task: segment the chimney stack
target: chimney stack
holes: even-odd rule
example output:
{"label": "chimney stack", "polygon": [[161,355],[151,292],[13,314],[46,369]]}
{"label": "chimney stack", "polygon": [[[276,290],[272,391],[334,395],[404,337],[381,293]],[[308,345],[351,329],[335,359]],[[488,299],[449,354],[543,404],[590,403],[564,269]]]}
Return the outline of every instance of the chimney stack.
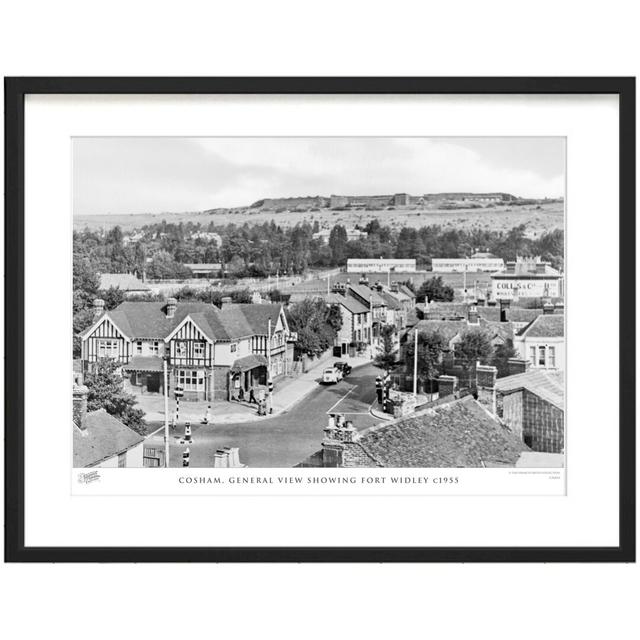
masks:
{"label": "chimney stack", "polygon": [[167,298],[166,309],[166,317],[170,319],[174,317],[177,306],[177,300],[174,298],[169,298],[168,300]]}
{"label": "chimney stack", "polygon": [[555,304],[554,313],[561,315],[564,314],[564,304],[563,302],[559,302]]}
{"label": "chimney stack", "polygon": [[87,401],[88,391],[89,391],[87,387],[83,385],[79,386],[74,384],[73,391],[73,420],[77,427],[83,430],[86,429]]}
{"label": "chimney stack", "polygon": [[477,325],[479,322],[479,316],[477,306],[473,305],[471,305],[468,310],[468,323],[470,324]]}
{"label": "chimney stack", "polygon": [[232,304],[232,298],[228,296],[226,296],[221,299],[222,308],[229,305]]}
{"label": "chimney stack", "polygon": [[543,315],[549,315],[554,313],[554,305],[550,302],[548,301],[543,304]]}
{"label": "chimney stack", "polygon": [[97,319],[104,311],[104,300],[98,298],[93,300],[93,305],[94,319]]}
{"label": "chimney stack", "polygon": [[442,398],[455,395],[458,387],[458,378],[455,376],[446,375],[442,375],[438,377],[439,398]]}
{"label": "chimney stack", "polygon": [[508,375],[515,375],[525,373],[529,370],[530,365],[530,361],[526,359],[522,358],[515,357],[508,359]]}
{"label": "chimney stack", "polygon": [[508,322],[508,311],[510,307],[510,300],[506,299],[499,299],[500,307],[500,322]]}
{"label": "chimney stack", "polygon": [[478,396],[478,402],[484,406],[491,414],[496,415],[496,388],[497,368],[494,366],[477,364],[476,369],[476,384]]}

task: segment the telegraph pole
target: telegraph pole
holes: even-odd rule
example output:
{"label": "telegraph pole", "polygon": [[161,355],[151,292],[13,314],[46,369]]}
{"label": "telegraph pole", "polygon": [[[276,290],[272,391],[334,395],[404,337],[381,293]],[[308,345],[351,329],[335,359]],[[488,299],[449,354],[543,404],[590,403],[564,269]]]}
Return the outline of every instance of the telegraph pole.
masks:
{"label": "telegraph pole", "polygon": [[169,410],[168,389],[167,357],[165,355],[163,358],[164,388],[164,430],[165,452],[165,467],[169,468],[169,421],[168,414]]}
{"label": "telegraph pole", "polygon": [[370,305],[370,343],[371,357],[373,360],[374,356],[373,347],[373,298],[371,294],[369,299]]}
{"label": "telegraph pole", "polygon": [[413,390],[414,398],[418,397],[417,396],[417,380],[418,358],[418,331],[417,327],[414,327],[414,369]]}
{"label": "telegraph pole", "polygon": [[271,374],[271,316],[268,319],[268,329],[267,352],[267,387],[268,409],[268,413],[272,413],[272,400],[273,384]]}

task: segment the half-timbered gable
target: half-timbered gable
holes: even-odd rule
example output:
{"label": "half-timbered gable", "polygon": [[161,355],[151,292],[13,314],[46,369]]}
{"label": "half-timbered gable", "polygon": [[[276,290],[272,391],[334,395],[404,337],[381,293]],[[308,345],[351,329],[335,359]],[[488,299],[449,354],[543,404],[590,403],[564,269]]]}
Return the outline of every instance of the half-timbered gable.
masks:
{"label": "half-timbered gable", "polygon": [[168,344],[170,361],[174,367],[211,367],[214,363],[213,337],[208,335],[191,316],[187,316],[179,326],[164,340]]}
{"label": "half-timbered gable", "polygon": [[132,354],[132,349],[131,340],[116,324],[107,314],[103,314],[84,334],[82,338],[82,359],[92,363],[101,358],[110,358],[120,363],[124,364],[128,362]]}

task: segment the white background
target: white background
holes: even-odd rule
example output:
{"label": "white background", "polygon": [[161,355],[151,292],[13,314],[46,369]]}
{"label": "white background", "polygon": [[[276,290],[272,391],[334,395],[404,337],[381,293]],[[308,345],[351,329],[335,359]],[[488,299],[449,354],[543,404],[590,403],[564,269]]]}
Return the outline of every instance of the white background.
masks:
{"label": "white background", "polygon": [[[629,2],[579,3],[540,2],[522,9],[512,2],[461,2],[431,6],[426,3],[325,2],[307,6],[299,2],[241,3],[137,3],[116,1],[92,8],[86,3],[15,3],[1,17],[0,58],[4,75],[350,75],[637,75],[637,23]],[[11,566],[2,568],[3,627],[12,637],[51,636],[106,638],[147,634],[152,620],[156,638],[184,635],[324,637],[329,628],[360,637],[472,637],[511,638],[622,636],[637,627],[638,566],[485,566],[372,566],[105,566]]]}

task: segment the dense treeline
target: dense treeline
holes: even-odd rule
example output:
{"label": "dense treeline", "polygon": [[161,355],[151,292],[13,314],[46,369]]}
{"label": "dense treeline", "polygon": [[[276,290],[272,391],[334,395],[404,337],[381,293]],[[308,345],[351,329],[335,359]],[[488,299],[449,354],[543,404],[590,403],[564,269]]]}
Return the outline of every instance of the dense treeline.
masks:
{"label": "dense treeline", "polygon": [[319,268],[345,265],[347,258],[416,258],[419,266],[428,268],[432,258],[452,258],[469,256],[476,251],[486,251],[506,260],[513,260],[518,255],[539,255],[557,268],[563,269],[564,235],[563,230],[554,230],[533,238],[527,237],[525,224],[506,231],[493,231],[478,227],[470,229],[451,229],[436,225],[425,226],[417,229],[406,227],[397,232],[374,219],[361,229],[368,233],[368,237],[349,241],[345,226],[335,224],[326,243],[312,235],[321,229],[317,221],[284,228],[272,221],[253,225],[210,225],[204,230],[219,234],[222,241],[220,248],[215,240],[194,236],[203,230],[198,223],[174,224],[164,222],[145,226],[127,245],[120,227],[114,227],[105,234],[89,231],[74,232],[74,258],[88,261],[96,272],[145,272],[149,278],[181,278],[190,276],[184,263],[219,263],[228,277],[264,277],[278,273],[299,274],[311,267]]}

